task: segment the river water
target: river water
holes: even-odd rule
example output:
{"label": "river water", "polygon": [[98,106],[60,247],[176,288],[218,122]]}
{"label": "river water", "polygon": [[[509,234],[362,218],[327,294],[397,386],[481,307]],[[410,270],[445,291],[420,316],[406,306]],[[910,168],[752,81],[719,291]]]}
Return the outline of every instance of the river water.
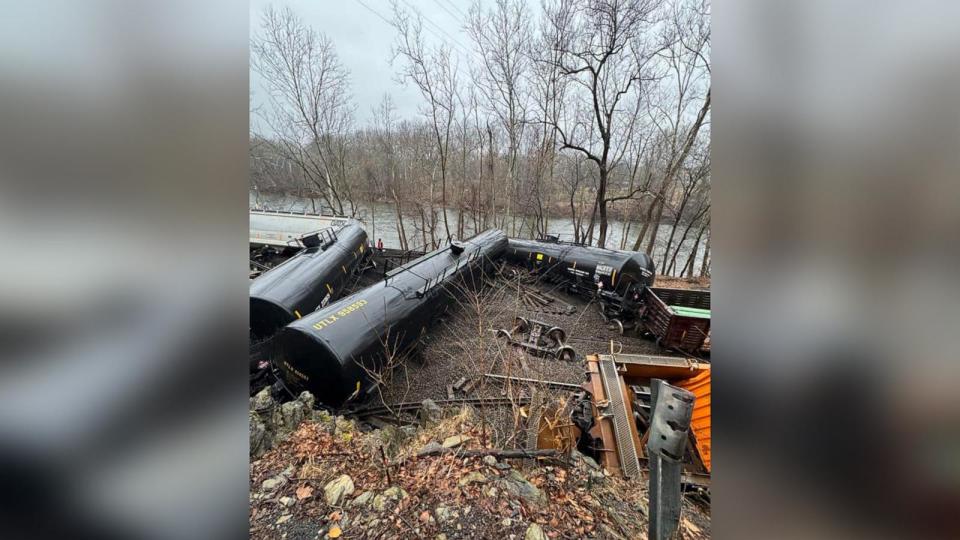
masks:
{"label": "river water", "polygon": [[[388,248],[400,248],[395,206],[385,203],[360,203],[358,211],[358,217],[364,224],[372,243],[376,243],[376,239],[382,239],[384,246]],[[249,207],[253,208],[299,212],[313,212],[321,207],[319,200],[312,201],[308,198],[282,194],[262,193],[255,190],[249,190]],[[572,218],[553,217],[549,219],[548,232],[565,240],[573,240],[574,226]],[[665,223],[659,228],[652,258],[657,262],[658,273],[663,257],[663,253],[670,234],[670,224]],[[404,214],[404,223],[408,242],[411,247],[422,245],[422,237],[413,225],[420,220],[412,213]],[[610,220],[608,227],[607,247],[619,248],[625,225],[624,221]],[[686,260],[693,246],[696,230],[691,229],[678,257],[677,266],[682,265]],[[631,248],[634,240],[642,227],[642,223],[632,222],[628,238],[627,249]],[[454,209],[447,209],[447,216],[452,231],[457,221],[458,211]],[[466,237],[472,236],[478,231],[473,231],[473,221],[468,218],[465,225]],[[694,269],[698,273],[703,255],[703,242],[702,240]],[[680,224],[674,239],[674,245],[682,235],[684,225]],[[522,217],[513,217],[518,226]],[[438,227],[442,229],[442,215]]]}

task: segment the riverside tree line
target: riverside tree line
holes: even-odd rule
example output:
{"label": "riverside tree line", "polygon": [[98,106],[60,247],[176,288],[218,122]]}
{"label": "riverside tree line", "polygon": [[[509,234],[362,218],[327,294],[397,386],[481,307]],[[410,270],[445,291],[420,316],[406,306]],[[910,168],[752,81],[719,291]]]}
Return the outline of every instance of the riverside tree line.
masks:
{"label": "riverside tree line", "polygon": [[[395,27],[393,62],[399,77],[422,94],[421,117],[399,119],[389,95],[385,95],[368,125],[357,125],[348,69],[338,58],[334,42],[302,21],[290,8],[267,8],[251,43],[251,63],[265,83],[268,104],[255,109],[250,149],[251,185],[259,190],[294,193],[314,199],[317,211],[355,216],[361,202],[389,202],[394,208],[402,248],[435,247],[446,239],[488,227],[500,227],[513,236],[535,237],[549,233],[551,218],[562,216],[574,222],[573,241],[613,248],[653,251],[662,227],[670,228],[658,268],[662,274],[692,276],[710,273],[710,4],[703,0],[544,0],[540,6],[520,0],[477,1],[462,18],[469,45],[429,44],[423,15],[394,4],[387,16],[363,5]],[[618,246],[609,241],[613,220],[621,225]]]}

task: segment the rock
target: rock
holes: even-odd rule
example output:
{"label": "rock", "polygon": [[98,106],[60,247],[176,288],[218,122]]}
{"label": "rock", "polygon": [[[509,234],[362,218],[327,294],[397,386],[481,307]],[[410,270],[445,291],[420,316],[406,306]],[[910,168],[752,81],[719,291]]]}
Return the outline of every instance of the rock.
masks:
{"label": "rock", "polygon": [[367,505],[374,496],[374,493],[371,491],[366,491],[353,500],[351,504],[355,506],[362,506]]}
{"label": "rock", "polygon": [[265,492],[273,491],[279,487],[286,482],[285,478],[279,475],[263,481],[261,485],[261,490]]}
{"label": "rock", "polygon": [[435,537],[435,540],[447,540],[447,536],[445,534],[441,533]]}
{"label": "rock", "polygon": [[332,417],[328,411],[324,410],[314,410],[311,414],[312,420],[322,424],[329,428],[329,424],[332,422]]}
{"label": "rock", "polygon": [[547,540],[547,537],[539,524],[533,523],[527,529],[523,540]]}
{"label": "rock", "polygon": [[285,497],[287,496],[279,498],[279,502],[283,505],[289,507],[293,506],[295,503],[295,499],[291,497]]}
{"label": "rock", "polygon": [[444,505],[440,505],[435,508],[434,513],[438,521],[443,522],[448,522],[454,519],[454,514],[452,510],[448,507]]}
{"label": "rock", "polygon": [[487,465],[492,467],[496,465],[497,464],[497,460],[494,456],[490,455],[488,455],[483,457],[483,462]]}
{"label": "rock", "polygon": [[441,408],[431,399],[426,399],[421,402],[421,406],[418,412],[418,419],[421,425],[426,426],[436,422],[442,418],[443,412]]}
{"label": "rock", "polygon": [[272,434],[268,431],[266,424],[261,419],[258,413],[250,411],[249,416],[249,442],[250,456],[254,458],[259,458],[271,448],[273,444]]}
{"label": "rock", "polygon": [[292,518],[292,514],[284,514],[277,519],[276,524],[278,525],[283,523],[291,519]]}
{"label": "rock", "polygon": [[255,411],[262,412],[271,409],[275,406],[275,402],[271,396],[269,387],[263,389],[255,395],[252,401],[252,406]]}
{"label": "rock", "polygon": [[307,391],[303,391],[298,397],[298,401],[302,403],[307,411],[312,410],[315,404],[315,397],[311,393]]}
{"label": "rock", "polygon": [[589,469],[600,470],[599,464],[592,458],[576,450],[573,450],[572,456]]}
{"label": "rock", "polygon": [[303,403],[299,401],[293,401],[282,404],[280,408],[283,428],[294,431],[304,419],[306,415],[306,410]]}
{"label": "rock", "polygon": [[392,498],[396,500],[407,498],[409,496],[407,492],[402,488],[398,486],[393,486],[384,491],[384,495]]}
{"label": "rock", "polygon": [[295,471],[295,466],[293,465],[289,465],[282,471],[281,475],[287,478],[289,478],[293,476]]}
{"label": "rock", "polygon": [[445,438],[442,444],[442,447],[447,448],[453,448],[458,447],[469,441],[473,439],[473,437],[466,435],[462,434]]}
{"label": "rock", "polygon": [[509,470],[512,468],[510,464],[506,463],[501,463],[499,462],[495,465],[497,469],[502,470]]}
{"label": "rock", "polygon": [[512,525],[512,521],[508,516],[501,521],[501,526],[505,527],[509,527]]}
{"label": "rock", "polygon": [[386,453],[392,455],[408,438],[407,434],[399,428],[393,425],[388,425],[379,430],[379,438],[380,442],[385,448]]}
{"label": "rock", "polygon": [[476,483],[486,483],[488,480],[486,476],[478,471],[474,471],[467,474],[460,478],[457,485],[461,487]]}
{"label": "rock", "polygon": [[337,416],[333,419],[336,431],[341,434],[346,433],[352,433],[356,431],[356,425],[353,421],[346,418],[342,416]]}
{"label": "rock", "polygon": [[388,501],[398,501],[406,498],[409,496],[405,490],[397,486],[392,486],[380,494],[373,497],[372,506],[377,512],[382,511],[386,508]]}
{"label": "rock", "polygon": [[588,474],[589,479],[592,484],[602,484],[606,480],[606,476],[600,471],[595,471],[591,470]]}
{"label": "rock", "polygon": [[435,441],[431,441],[420,448],[417,454],[421,456],[438,452],[442,452],[445,448],[440,444]]}
{"label": "rock", "polygon": [[354,491],[354,484],[350,475],[343,475],[331,481],[324,486],[324,496],[328,505],[333,506],[338,505],[341,500],[345,495],[351,495]]}
{"label": "rock", "polygon": [[485,489],[483,492],[484,495],[491,498],[496,498],[498,494],[498,491],[496,487],[495,487],[490,486],[490,487]]}
{"label": "rock", "polygon": [[500,480],[500,485],[504,491],[522,499],[532,505],[541,505],[547,503],[547,497],[541,490],[529,482],[522,474],[515,470],[511,470]]}

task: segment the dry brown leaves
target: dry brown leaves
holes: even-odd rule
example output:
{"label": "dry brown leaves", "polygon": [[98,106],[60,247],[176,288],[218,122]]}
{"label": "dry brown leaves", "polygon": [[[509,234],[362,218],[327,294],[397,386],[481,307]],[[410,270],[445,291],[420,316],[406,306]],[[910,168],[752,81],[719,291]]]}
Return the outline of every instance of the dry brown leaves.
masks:
{"label": "dry brown leaves", "polygon": [[297,500],[303,500],[308,498],[312,496],[313,492],[313,488],[308,485],[300,485],[296,490],[296,496]]}
{"label": "dry brown leaves", "polygon": [[[529,469],[523,472],[528,480],[546,493],[550,503],[543,508],[533,508],[521,501],[508,499],[502,490],[494,497],[489,496],[490,483],[475,483],[459,487],[458,480],[473,471],[479,471],[492,481],[505,473],[487,466],[479,457],[463,458],[451,453],[438,456],[411,458],[389,468],[392,484],[402,487],[409,495],[386,510],[381,518],[393,525],[399,538],[411,534],[415,525],[427,537],[441,531],[441,524],[432,519],[434,509],[441,504],[454,508],[473,507],[468,520],[482,529],[471,532],[480,536],[501,537],[507,532],[499,524],[503,518],[511,517],[522,536],[524,524],[535,521],[543,525],[549,538],[585,537],[603,531],[601,524],[630,535],[642,530],[646,523],[642,513],[631,509],[645,506],[645,490],[641,484],[629,483],[611,478],[589,490],[585,488],[586,471],[558,466]],[[341,474],[349,474],[357,487],[357,494],[367,490],[381,491],[389,487],[383,462],[378,453],[371,454],[364,443],[364,435],[356,432],[351,440],[326,432],[320,424],[305,423],[289,439],[251,466],[251,481],[260,482],[293,464],[300,473],[294,482],[280,489],[296,496],[298,502],[293,512],[298,516],[317,516],[331,524],[328,536],[335,538],[343,533],[339,524],[342,516],[339,510],[327,507],[323,498],[313,496],[325,480]],[[259,530],[260,524],[271,524],[278,518],[273,505],[251,508],[251,531]],[[476,435],[476,431],[462,423],[462,417],[449,423],[444,430]],[[684,522],[684,530],[689,533],[696,530],[696,524]],[[519,516],[513,506],[521,502]],[[623,530],[624,523],[637,530]]]}

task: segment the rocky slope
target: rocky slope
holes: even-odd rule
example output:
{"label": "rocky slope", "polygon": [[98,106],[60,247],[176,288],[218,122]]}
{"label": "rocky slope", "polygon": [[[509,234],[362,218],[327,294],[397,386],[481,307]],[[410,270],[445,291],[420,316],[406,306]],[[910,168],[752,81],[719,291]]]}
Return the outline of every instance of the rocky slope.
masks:
{"label": "rocky slope", "polygon": [[[251,399],[250,538],[314,539],[319,538],[426,538],[430,539],[499,538],[532,540],[562,538],[646,538],[647,522],[646,482],[613,479],[591,459],[578,453],[546,459],[501,459],[485,454],[488,442],[474,410],[468,407],[441,410],[433,405],[421,410],[419,425],[365,431],[353,421],[313,409],[313,397],[305,393],[296,400],[279,405],[264,391]],[[709,538],[709,510],[685,500],[679,536],[683,538]]]}

